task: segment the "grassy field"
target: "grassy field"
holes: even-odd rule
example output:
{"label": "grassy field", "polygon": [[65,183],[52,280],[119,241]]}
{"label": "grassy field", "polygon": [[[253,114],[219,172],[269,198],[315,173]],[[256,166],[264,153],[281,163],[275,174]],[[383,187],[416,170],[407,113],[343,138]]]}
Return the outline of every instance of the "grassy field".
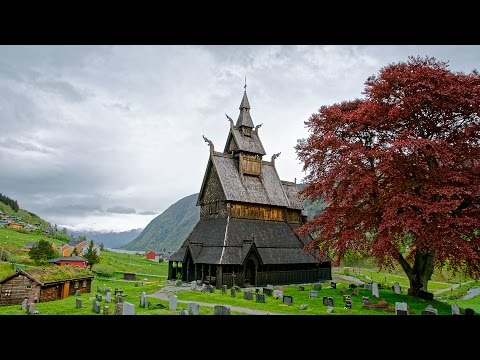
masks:
{"label": "grassy field", "polygon": [[[74,296],[60,300],[37,304],[37,310],[46,315],[98,315],[91,310],[97,288],[101,294],[105,285],[111,289],[121,288],[127,296],[124,300],[136,304],[136,315],[177,315],[182,308],[186,309],[186,304],[179,303],[177,311],[169,311],[166,301],[150,299],[151,308],[139,308],[141,292],[145,291],[147,295],[155,293],[165,285],[168,268],[168,263],[156,263],[145,259],[139,255],[127,254],[104,251],[100,254],[100,264],[114,269],[113,277],[96,277],[92,284],[92,293],[80,295],[84,308],[76,309]],[[223,294],[218,290],[213,294],[187,290],[176,293],[179,300],[205,302],[212,304],[222,304],[262,310],[273,313],[297,315],[325,315],[327,307],[322,304],[323,296],[335,298],[334,314],[343,315],[389,315],[395,312],[383,310],[370,310],[362,307],[361,296],[371,296],[371,292],[359,287],[359,296],[353,296],[348,288],[348,282],[344,282],[336,289],[331,289],[329,283],[323,284],[323,288],[318,293],[319,298],[308,298],[308,291],[314,288],[312,284],[305,285],[305,291],[299,291],[297,286],[284,286],[284,294],[294,296],[294,305],[283,304],[281,300],[266,296],[266,303],[244,300],[242,293],[237,293],[237,297],[232,298],[229,293]],[[385,286],[379,290],[380,296],[393,308],[396,302],[406,302],[411,310],[412,314],[418,314],[429,304],[438,309],[438,314],[451,315],[451,303],[457,303],[462,310],[468,307],[480,314],[480,296],[467,300],[459,300],[470,286],[480,287],[480,283],[462,285],[458,289],[442,293],[433,301],[429,302],[406,295],[408,284],[407,278],[400,273],[379,272],[371,269],[349,268],[334,268],[332,273],[353,276],[365,281],[374,281]],[[2,250],[15,248],[18,252],[27,242],[45,239],[58,244],[62,241],[35,234],[25,234],[0,228],[0,245]],[[19,315],[25,314],[20,305],[0,306],[0,315],[14,314]],[[453,283],[429,281],[429,291],[434,292],[449,288]],[[0,261],[0,279],[14,272],[12,263]],[[351,295],[353,309],[344,309],[343,292]],[[137,274],[136,281],[123,281],[123,272],[132,272]],[[401,284],[403,294],[397,295],[390,288],[395,280]],[[200,315],[213,315],[213,308],[200,305]],[[114,314],[114,304],[102,301],[101,306],[110,306],[110,315]],[[298,309],[302,303],[309,306],[304,310]],[[166,305],[168,309],[163,309],[154,304]],[[374,302],[379,300],[371,298],[370,301]]]}

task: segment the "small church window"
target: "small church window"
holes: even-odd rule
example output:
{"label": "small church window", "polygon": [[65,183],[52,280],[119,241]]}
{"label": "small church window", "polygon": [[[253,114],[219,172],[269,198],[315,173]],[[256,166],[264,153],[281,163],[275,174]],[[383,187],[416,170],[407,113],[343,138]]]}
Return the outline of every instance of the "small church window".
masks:
{"label": "small church window", "polygon": [[83,280],[82,288],[83,286],[84,288],[87,287],[87,281],[85,280]]}
{"label": "small church window", "polygon": [[77,279],[74,283],[74,287],[75,289],[79,288],[79,282]]}

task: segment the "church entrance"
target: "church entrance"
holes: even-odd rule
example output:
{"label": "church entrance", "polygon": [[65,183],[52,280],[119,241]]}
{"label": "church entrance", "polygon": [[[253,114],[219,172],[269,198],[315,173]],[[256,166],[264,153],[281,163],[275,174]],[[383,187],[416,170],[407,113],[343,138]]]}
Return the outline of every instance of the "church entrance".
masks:
{"label": "church entrance", "polygon": [[245,272],[245,285],[255,285],[255,264],[253,260],[251,259],[247,261]]}

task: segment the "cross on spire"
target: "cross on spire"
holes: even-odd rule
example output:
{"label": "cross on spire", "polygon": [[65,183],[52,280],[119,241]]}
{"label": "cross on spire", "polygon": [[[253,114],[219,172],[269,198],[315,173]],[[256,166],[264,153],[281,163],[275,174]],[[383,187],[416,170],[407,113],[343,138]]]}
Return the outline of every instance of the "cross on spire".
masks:
{"label": "cross on spire", "polygon": [[245,83],[244,88],[246,93],[246,86],[247,88],[246,79],[246,75],[245,78]]}

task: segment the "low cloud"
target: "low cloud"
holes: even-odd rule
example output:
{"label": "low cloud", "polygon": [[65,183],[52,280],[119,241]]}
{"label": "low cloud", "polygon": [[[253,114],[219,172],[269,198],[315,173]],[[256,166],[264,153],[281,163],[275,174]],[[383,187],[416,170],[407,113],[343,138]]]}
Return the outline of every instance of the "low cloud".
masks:
{"label": "low cloud", "polygon": [[148,211],[142,211],[138,212],[138,214],[143,215],[154,215],[158,214],[158,212],[152,211],[146,210]]}
{"label": "low cloud", "polygon": [[106,211],[110,213],[125,214],[136,214],[136,210],[133,208],[124,207],[120,206],[115,206],[107,209]]}

